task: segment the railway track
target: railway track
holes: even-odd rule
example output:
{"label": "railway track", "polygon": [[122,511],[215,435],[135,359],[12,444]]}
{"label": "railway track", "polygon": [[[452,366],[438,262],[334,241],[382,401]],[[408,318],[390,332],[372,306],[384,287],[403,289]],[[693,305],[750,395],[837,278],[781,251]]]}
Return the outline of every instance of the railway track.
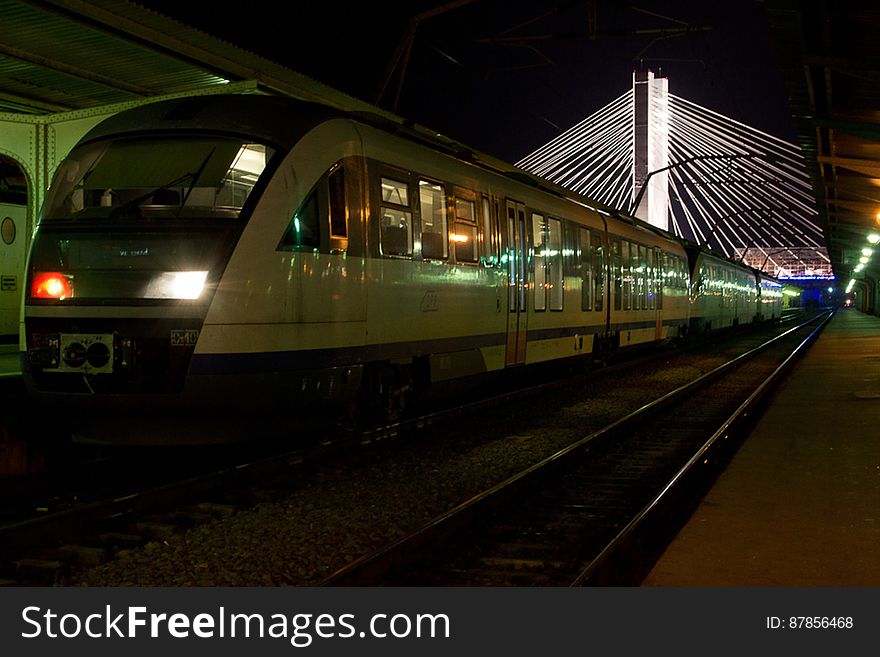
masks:
{"label": "railway track", "polygon": [[[445,423],[467,414],[478,415],[488,408],[519,404],[524,397],[533,397],[566,388],[568,380],[551,379],[529,389],[506,392],[493,398],[472,401],[364,433],[315,439],[309,447],[295,450],[277,448],[222,457],[216,456],[208,463],[203,450],[190,465],[177,453],[175,467],[170,455],[138,459],[101,459],[69,469],[62,478],[57,472],[44,475],[45,484],[60,492],[48,502],[30,503],[29,514],[0,527],[0,575],[15,583],[56,583],[73,571],[111,559],[115,553],[168,537],[218,517],[225,517],[258,501],[272,499],[274,486],[286,490],[306,483],[298,481],[336,457],[358,459],[364,446],[388,445],[393,439],[417,434],[424,429],[443,429]],[[669,357],[669,353],[660,352],[604,370],[600,376],[610,376],[619,370],[648,368],[652,361]],[[41,487],[32,482],[28,500],[46,499],[48,494],[35,492]],[[756,329],[753,337],[739,336],[737,341],[753,340],[762,332]],[[7,502],[14,496],[2,495]]]}
{"label": "railway track", "polygon": [[749,428],[764,398],[780,380],[788,365],[820,331],[831,315],[799,325],[580,440],[441,515],[406,536],[343,567],[326,579],[323,585],[637,585],[689,515],[734,450],[741,433]]}

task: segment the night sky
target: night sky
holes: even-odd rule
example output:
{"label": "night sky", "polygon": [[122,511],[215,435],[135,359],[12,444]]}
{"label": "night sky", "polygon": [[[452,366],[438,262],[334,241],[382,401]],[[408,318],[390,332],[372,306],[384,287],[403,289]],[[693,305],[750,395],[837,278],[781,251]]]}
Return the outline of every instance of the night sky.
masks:
{"label": "night sky", "polygon": [[[745,0],[643,2],[637,5],[598,0],[596,39],[589,38],[586,0],[564,2],[508,0],[479,0],[420,23],[396,113],[502,159],[514,162],[619,96],[630,87],[633,69],[641,65],[669,78],[670,92],[791,142],[795,137],[760,2]],[[374,102],[389,60],[401,41],[410,18],[418,12],[446,4],[440,0],[397,2],[361,2],[285,3],[256,0],[240,3],[192,0],[145,0],[142,4],[369,102]],[[655,29],[680,30],[688,25],[712,28],[662,35],[632,32]],[[379,104],[389,109],[393,93],[387,93]]]}

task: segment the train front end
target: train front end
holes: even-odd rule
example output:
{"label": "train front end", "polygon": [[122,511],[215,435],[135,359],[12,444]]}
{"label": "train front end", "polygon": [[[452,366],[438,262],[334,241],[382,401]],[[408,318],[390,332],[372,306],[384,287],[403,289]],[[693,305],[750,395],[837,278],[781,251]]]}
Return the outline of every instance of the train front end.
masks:
{"label": "train front end", "polygon": [[[197,417],[194,408],[208,407],[212,400],[199,398],[199,392],[187,389],[187,373],[210,303],[252,207],[274,149],[239,136],[167,133],[166,137],[155,133],[110,135],[81,142],[62,163],[52,183],[30,251],[23,337],[26,345],[25,381],[40,409],[84,440],[107,442],[154,442],[165,429],[151,425],[158,413]],[[209,427],[210,415],[203,414],[192,426]],[[188,430],[185,424],[175,424],[182,433]],[[180,436],[168,436],[170,441],[179,442]]]}

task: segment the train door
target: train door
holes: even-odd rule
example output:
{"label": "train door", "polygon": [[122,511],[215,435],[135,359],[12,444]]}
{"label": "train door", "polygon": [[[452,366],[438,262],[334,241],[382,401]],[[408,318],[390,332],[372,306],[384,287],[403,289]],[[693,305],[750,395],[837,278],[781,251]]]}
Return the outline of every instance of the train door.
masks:
{"label": "train door", "polygon": [[508,199],[506,203],[507,263],[508,287],[508,316],[505,366],[524,364],[526,356],[527,313],[528,261],[526,218],[525,205]]}

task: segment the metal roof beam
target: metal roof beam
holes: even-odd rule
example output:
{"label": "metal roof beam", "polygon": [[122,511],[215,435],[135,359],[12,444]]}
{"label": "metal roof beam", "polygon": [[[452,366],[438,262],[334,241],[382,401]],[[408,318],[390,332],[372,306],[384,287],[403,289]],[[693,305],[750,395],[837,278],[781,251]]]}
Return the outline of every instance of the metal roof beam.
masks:
{"label": "metal roof beam", "polygon": [[[878,207],[876,203],[835,199],[828,199],[828,206],[835,206],[838,208],[844,208],[856,213],[860,214],[866,218],[873,219],[877,213]],[[831,212],[830,207],[828,212]]]}
{"label": "metal roof beam", "polygon": [[819,163],[828,164],[846,169],[869,176],[873,178],[880,178],[880,161],[869,159],[862,159],[820,155],[816,159]]}
{"label": "metal roof beam", "polygon": [[13,94],[0,90],[0,106],[15,111],[31,114],[36,114],[40,112],[62,112],[71,110],[72,108],[68,106],[64,106],[28,97]]}
{"label": "metal roof beam", "polygon": [[880,72],[875,69],[868,66],[863,61],[859,61],[837,56],[831,56],[816,54],[804,54],[804,60],[805,64],[813,66],[818,66],[826,68],[844,75],[873,82],[880,82]]}
{"label": "metal roof beam", "polygon": [[19,48],[6,45],[0,42],[0,54],[32,64],[40,67],[45,68],[117,90],[125,91],[140,96],[149,96],[154,94],[151,90],[100,74],[93,71],[89,71],[75,66],[35,54]]}
{"label": "metal roof beam", "polygon": [[[196,67],[225,80],[253,80],[273,90],[305,100],[321,102],[351,110],[363,110],[381,114],[393,120],[398,118],[356,98],[350,96],[300,74],[214,38],[215,42],[224,48],[201,47],[198,43],[186,41],[156,27],[164,20],[176,26],[181,26],[176,21],[147,10],[134,3],[121,3],[116,0],[21,0],[44,11],[52,12],[142,47]],[[153,25],[137,20],[138,11],[150,15]],[[248,56],[236,58],[237,53]]]}
{"label": "metal roof beam", "polygon": [[818,129],[830,129],[847,133],[859,137],[875,141],[880,141],[880,125],[873,121],[868,119],[864,120],[853,119],[845,120],[835,120],[816,117],[801,116],[796,118],[805,119]]}

